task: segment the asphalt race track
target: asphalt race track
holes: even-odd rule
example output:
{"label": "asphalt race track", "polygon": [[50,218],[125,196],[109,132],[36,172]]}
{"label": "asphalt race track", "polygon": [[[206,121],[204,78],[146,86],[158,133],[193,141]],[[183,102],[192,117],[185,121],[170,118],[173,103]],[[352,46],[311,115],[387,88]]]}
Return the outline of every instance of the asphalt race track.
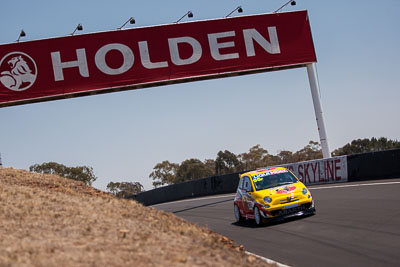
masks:
{"label": "asphalt race track", "polygon": [[241,224],[234,223],[233,204],[233,194],[186,200],[155,205],[153,207],[167,211],[200,225],[206,225],[211,229],[234,240],[238,244],[242,244],[248,251],[287,265],[296,266],[400,266],[400,179],[391,179],[315,186],[309,188],[316,202],[317,213],[313,216],[290,220],[278,223],[271,223],[257,228],[252,221]]}

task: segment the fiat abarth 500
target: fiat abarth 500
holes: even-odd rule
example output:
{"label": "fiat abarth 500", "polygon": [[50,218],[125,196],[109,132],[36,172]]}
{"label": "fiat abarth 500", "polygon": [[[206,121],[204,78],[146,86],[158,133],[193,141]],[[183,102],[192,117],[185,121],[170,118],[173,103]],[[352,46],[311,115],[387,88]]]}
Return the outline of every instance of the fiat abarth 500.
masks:
{"label": "fiat abarth 500", "polygon": [[237,191],[234,201],[234,212],[236,221],[240,222],[246,219],[254,219],[257,225],[261,224],[265,221],[276,219],[282,219],[288,217],[315,214],[315,204],[310,192],[306,187],[292,172],[285,168],[281,167],[251,171],[241,174]]}

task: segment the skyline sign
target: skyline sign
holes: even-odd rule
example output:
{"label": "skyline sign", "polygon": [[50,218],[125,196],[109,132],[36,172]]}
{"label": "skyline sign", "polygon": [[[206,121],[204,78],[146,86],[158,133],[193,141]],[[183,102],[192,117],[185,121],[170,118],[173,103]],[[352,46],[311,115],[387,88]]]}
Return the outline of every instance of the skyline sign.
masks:
{"label": "skyline sign", "polygon": [[95,33],[0,45],[0,107],[10,106],[45,101],[170,84],[298,67],[303,67],[316,61],[316,57],[308,18],[306,10],[272,14],[266,14],[162,25]]}

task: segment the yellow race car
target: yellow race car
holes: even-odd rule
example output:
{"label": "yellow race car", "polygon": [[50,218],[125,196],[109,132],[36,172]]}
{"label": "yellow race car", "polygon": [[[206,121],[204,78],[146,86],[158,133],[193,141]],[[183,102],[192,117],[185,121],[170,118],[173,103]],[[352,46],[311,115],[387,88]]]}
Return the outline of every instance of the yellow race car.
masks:
{"label": "yellow race car", "polygon": [[237,191],[234,201],[234,212],[236,221],[240,222],[246,219],[254,219],[257,225],[261,225],[264,221],[272,219],[281,219],[294,216],[310,215],[315,213],[315,204],[310,192],[302,182],[288,169],[281,167],[262,169],[248,172],[241,174]]}

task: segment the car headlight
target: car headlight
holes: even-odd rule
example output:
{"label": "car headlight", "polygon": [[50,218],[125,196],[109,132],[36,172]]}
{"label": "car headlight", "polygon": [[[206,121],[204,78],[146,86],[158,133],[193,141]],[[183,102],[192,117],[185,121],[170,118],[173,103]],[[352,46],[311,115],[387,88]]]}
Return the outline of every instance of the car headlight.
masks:
{"label": "car headlight", "polygon": [[265,197],[264,200],[265,203],[271,203],[272,202],[272,198],[268,196],[269,197]]}
{"label": "car headlight", "polygon": [[305,196],[308,192],[309,191],[305,188],[304,189],[303,187],[302,192]]}

